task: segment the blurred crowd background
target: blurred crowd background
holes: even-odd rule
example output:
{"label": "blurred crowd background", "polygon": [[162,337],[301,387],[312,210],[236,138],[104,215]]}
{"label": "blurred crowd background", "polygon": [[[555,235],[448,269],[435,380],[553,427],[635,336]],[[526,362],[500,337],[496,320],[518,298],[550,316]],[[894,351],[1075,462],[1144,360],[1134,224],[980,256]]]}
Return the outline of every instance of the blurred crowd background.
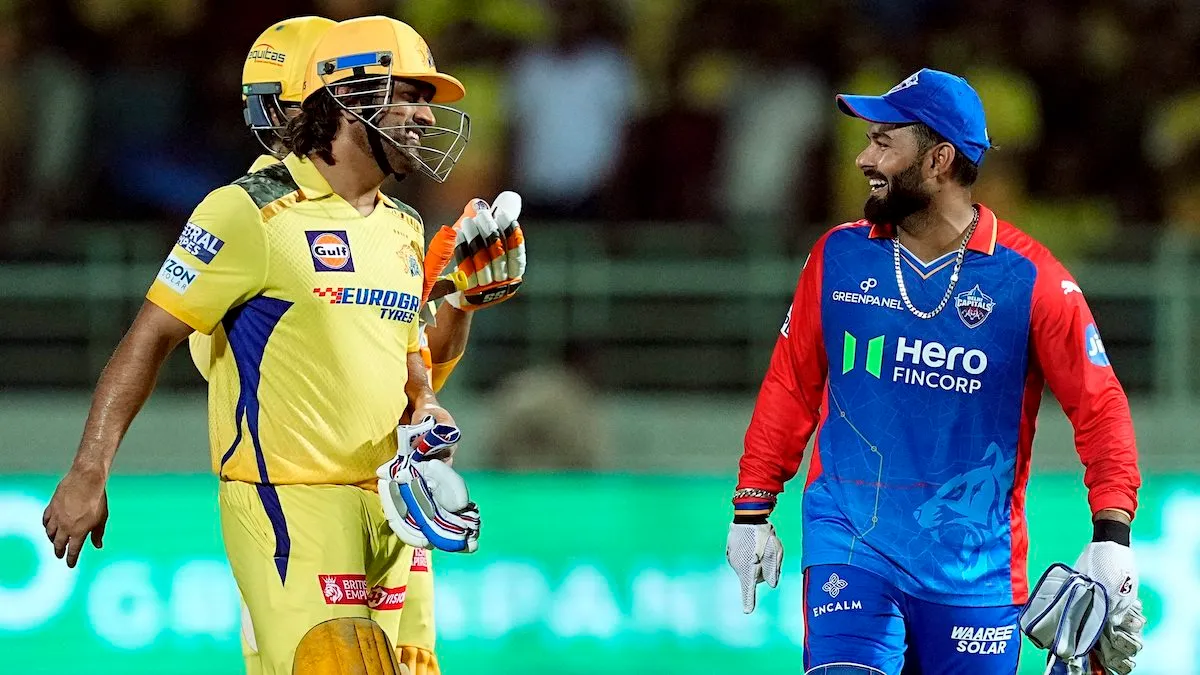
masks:
{"label": "blurred crowd background", "polygon": [[[416,178],[384,187],[420,210],[429,226],[453,222],[467,199],[514,188],[524,196],[531,265],[526,289],[500,311],[484,313],[454,387],[518,398],[532,410],[576,402],[548,416],[572,420],[600,396],[625,392],[750,395],[755,390],[802,258],[818,235],[835,224],[859,218],[868,186],[853,161],[865,142],[863,122],[836,113],[835,92],[880,93],[924,65],[964,74],[982,95],[995,148],[986,155],[976,197],[1048,245],[1084,282],[1120,375],[1131,393],[1182,399],[1200,388],[1192,354],[1200,352],[1193,272],[1200,230],[1200,13],[1190,1],[1126,0],[972,0],[300,0],[279,4],[215,0],[0,0],[0,261],[9,272],[0,307],[11,319],[0,332],[0,387],[87,389],[136,308],[150,275],[196,203],[210,190],[243,173],[259,149],[243,125],[238,84],[246,52],[263,28],[283,17],[314,13],[338,19],[383,12],[409,22],[427,38],[440,68],[465,81],[474,130],[466,153],[444,185]],[[163,376],[163,387],[197,392],[204,384],[178,354]]]}
{"label": "blurred crowd background", "polygon": [[[476,321],[476,339],[454,382],[460,390],[520,398],[532,411],[575,402],[549,417],[573,420],[603,395],[631,392],[750,395],[755,390],[802,257],[816,237],[835,224],[859,218],[868,186],[853,160],[865,143],[863,122],[836,113],[836,92],[880,93],[924,65],[964,74],[981,94],[996,148],[985,157],[976,197],[1047,244],[1084,282],[1120,375],[1131,393],[1182,400],[1200,388],[1192,354],[1200,350],[1193,283],[1200,224],[1200,13],[1192,3],[1162,0],[998,0],[652,0],[296,0],[286,5],[218,0],[0,0],[0,260],[8,269],[0,307],[11,319],[0,332],[0,386],[86,390],[137,307],[152,270],[205,193],[243,173],[259,149],[243,125],[238,84],[244,56],[259,32],[283,16],[314,13],[338,19],[383,12],[408,21],[428,39],[440,68],[465,81],[474,134],[449,182],[393,181],[384,188],[420,209],[429,226],[453,222],[466,200],[514,188],[524,196],[531,265],[527,285],[516,300]],[[204,385],[180,355],[164,373],[163,387],[196,392]]]}
{"label": "blurred crowd background", "polygon": [[[464,198],[515,186],[531,206],[527,216],[593,222],[615,253],[637,254],[622,243],[620,222],[707,223],[724,252],[737,252],[748,237],[798,252],[823,228],[858,216],[865,185],[850,161],[863,142],[861,124],[837,116],[831,97],[838,91],[880,93],[924,64],[964,74],[981,93],[998,150],[988,155],[978,195],[1045,240],[1068,262],[1089,256],[1134,254],[1146,228],[1173,227],[1200,233],[1200,82],[1200,15],[1192,3],[1167,0],[1030,0],[1017,6],[1002,0],[846,0],[822,2],[760,0],[292,0],[287,14],[319,13],[336,19],[384,12],[408,21],[427,37],[440,66],[468,84],[465,106],[476,122],[470,148],[449,184],[400,189],[434,222],[452,219]],[[62,256],[63,230],[91,221],[155,220],[168,238],[204,193],[243,171],[256,148],[242,126],[237,83],[246,51],[257,34],[280,16],[280,4],[215,0],[3,0],[0,4],[0,154],[0,211],[8,242],[2,260]]]}

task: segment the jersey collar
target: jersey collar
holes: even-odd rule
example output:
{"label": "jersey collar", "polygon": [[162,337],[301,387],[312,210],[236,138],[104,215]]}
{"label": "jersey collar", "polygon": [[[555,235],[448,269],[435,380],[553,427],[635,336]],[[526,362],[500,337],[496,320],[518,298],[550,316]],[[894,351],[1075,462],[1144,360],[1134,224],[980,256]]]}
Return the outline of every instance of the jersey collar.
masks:
{"label": "jersey collar", "polygon": [[[976,204],[980,211],[979,224],[967,244],[967,249],[988,255],[994,254],[998,233],[998,218],[989,208],[981,204]],[[872,225],[868,236],[873,239],[878,238],[892,238],[895,228],[889,224],[883,225]]]}
{"label": "jersey collar", "polygon": [[[332,188],[313,163],[306,158],[288,154],[283,161],[296,183],[307,200],[319,199],[334,194]],[[379,190],[376,195],[376,203],[382,202],[393,210],[398,208],[393,201]]]}
{"label": "jersey collar", "polygon": [[312,162],[305,158],[290,153],[282,160],[306,199],[310,200],[325,197],[333,193],[331,187]]}

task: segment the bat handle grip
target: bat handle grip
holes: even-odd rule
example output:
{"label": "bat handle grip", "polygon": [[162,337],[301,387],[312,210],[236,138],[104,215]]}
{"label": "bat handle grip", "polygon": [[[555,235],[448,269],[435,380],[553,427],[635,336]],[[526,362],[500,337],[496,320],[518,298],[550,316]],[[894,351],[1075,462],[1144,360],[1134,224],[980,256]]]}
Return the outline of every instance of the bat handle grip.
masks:
{"label": "bat handle grip", "polygon": [[452,272],[438,277],[438,281],[451,281],[454,285],[456,289],[460,291],[468,288],[469,281],[466,273],[457,269]]}

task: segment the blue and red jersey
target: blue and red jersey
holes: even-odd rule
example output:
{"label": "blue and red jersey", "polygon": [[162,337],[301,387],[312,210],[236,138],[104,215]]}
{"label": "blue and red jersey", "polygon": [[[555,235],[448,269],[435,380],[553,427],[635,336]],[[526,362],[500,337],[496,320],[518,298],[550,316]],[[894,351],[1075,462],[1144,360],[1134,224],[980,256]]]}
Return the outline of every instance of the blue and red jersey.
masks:
{"label": "blue and red jersey", "polygon": [[[846,563],[879,574],[915,597],[947,604],[978,606],[1024,603],[1028,596],[1025,497],[1032,441],[1044,385],[1048,384],[1072,423],[1092,513],[1111,507],[1134,514],[1140,481],[1134,433],[1127,399],[1108,361],[1094,319],[1076,282],[1046,248],[981,205],[978,227],[970,239],[955,289],[944,309],[932,319],[919,319],[904,306],[896,278],[892,229],[861,221],[834,228],[816,243],[802,273],[746,433],[737,486],[779,492],[798,471],[806,444],[816,430],[815,450],[803,496],[803,566]],[[900,265],[909,299],[918,310],[932,311],[944,297],[955,263],[956,251],[926,264],[902,249]]]}

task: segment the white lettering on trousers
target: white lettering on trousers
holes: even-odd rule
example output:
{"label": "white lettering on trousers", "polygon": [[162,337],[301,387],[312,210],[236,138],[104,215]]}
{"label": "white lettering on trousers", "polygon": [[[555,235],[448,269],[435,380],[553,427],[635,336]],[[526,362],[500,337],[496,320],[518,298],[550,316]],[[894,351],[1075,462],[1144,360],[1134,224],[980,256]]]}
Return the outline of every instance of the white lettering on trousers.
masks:
{"label": "white lettering on trousers", "polygon": [[861,601],[838,601],[816,606],[812,608],[814,618],[832,612],[851,610],[861,610],[862,606]]}

